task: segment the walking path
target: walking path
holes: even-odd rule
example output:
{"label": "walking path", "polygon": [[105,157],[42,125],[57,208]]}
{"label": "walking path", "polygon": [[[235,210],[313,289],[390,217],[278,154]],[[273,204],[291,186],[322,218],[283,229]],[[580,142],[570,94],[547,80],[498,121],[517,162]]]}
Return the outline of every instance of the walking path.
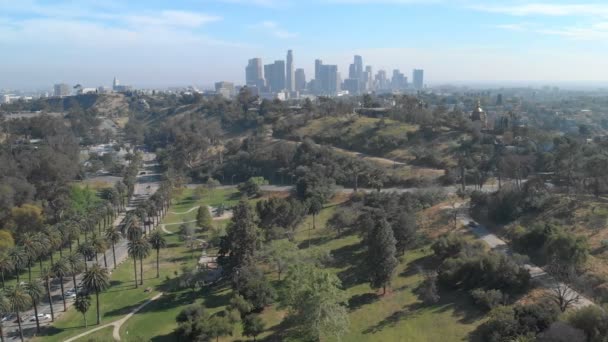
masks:
{"label": "walking path", "polygon": [[136,313],[151,302],[156,300],[161,297],[163,293],[160,293],[155,296],[134,309],[130,313],[124,317],[120,319],[110,323],[97,327],[75,336],[66,340],[65,342],[75,341],[94,332],[108,327],[113,326],[113,337],[115,341],[121,341],[120,334],[120,329],[122,325]]}
{"label": "walking path", "polygon": [[[592,305],[595,305],[595,303],[567,285],[557,280],[540,267],[529,262],[522,265],[529,271],[531,278],[537,281],[543,287],[551,291],[559,289],[564,293],[567,300],[578,298],[573,304],[572,307],[577,309]],[[511,256],[513,252],[506,242],[494,234],[489,232],[485,227],[477,223],[465,212],[458,215],[460,222],[471,230],[476,237],[486,243],[491,249],[505,254]],[[461,202],[459,207],[467,209]]]}

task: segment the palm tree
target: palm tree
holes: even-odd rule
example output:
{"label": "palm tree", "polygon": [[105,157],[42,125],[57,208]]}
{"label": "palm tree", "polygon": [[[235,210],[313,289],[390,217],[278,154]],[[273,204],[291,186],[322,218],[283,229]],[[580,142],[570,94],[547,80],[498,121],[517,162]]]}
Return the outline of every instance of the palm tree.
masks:
{"label": "palm tree", "polygon": [[128,227],[126,232],[127,238],[131,241],[139,239],[143,234],[141,229],[139,226],[139,220],[134,216],[133,216]]}
{"label": "palm tree", "polygon": [[[6,297],[4,291],[0,291],[0,316],[4,316],[10,312],[10,306]],[[4,336],[3,323],[0,319],[0,342],[4,342]]]}
{"label": "palm tree", "polygon": [[77,253],[70,253],[66,258],[66,260],[70,268],[70,272],[72,277],[74,289],[78,288],[77,287],[76,279],[76,275],[82,271],[85,263],[81,254]]}
{"label": "palm tree", "polygon": [[82,255],[85,263],[84,265],[85,267],[85,272],[87,269],[87,261],[91,261],[95,254],[95,250],[91,243],[89,242],[84,242],[78,246],[77,251],[79,253]]}
{"label": "palm tree", "polygon": [[[47,246],[48,256],[49,254],[51,264],[54,262],[53,257],[53,252],[57,249],[59,249],[61,255],[61,234],[57,228],[52,226],[45,227],[43,232],[46,237],[45,241],[49,244]],[[41,254],[47,254],[46,252]]]}
{"label": "palm tree", "polygon": [[68,263],[65,258],[61,258],[55,263],[50,267],[52,271],[56,277],[59,277],[61,290],[62,299],[64,308],[64,312],[67,311],[67,307],[66,302],[64,291],[64,277],[69,276],[70,272],[70,268]]}
{"label": "palm tree", "polygon": [[88,325],[87,322],[86,312],[87,313],[90,307],[91,303],[91,299],[89,295],[87,294],[78,293],[76,298],[75,301],[74,305],[77,311],[81,313],[83,315],[85,326],[86,329]]}
{"label": "palm tree", "polygon": [[107,247],[105,239],[95,233],[94,233],[91,238],[91,243],[95,251],[95,257],[97,264],[98,262],[98,255],[99,253],[103,253],[104,261],[104,267],[108,268],[107,267],[107,260],[105,250],[106,252]]}
{"label": "palm tree", "polygon": [[17,286],[8,289],[6,294],[9,304],[11,311],[16,313],[20,338],[22,342],[24,341],[22,328],[21,323],[20,312],[27,309],[29,303],[31,299],[27,293],[21,285],[15,285]]}
{"label": "palm tree", "polygon": [[140,261],[140,285],[143,285],[143,259],[148,257],[150,253],[151,247],[151,246],[148,240],[141,236],[137,243],[139,245],[138,250],[139,257]]}
{"label": "palm tree", "polygon": [[90,293],[95,291],[96,297],[97,324],[100,324],[100,315],[99,296],[99,292],[105,290],[109,285],[109,279],[107,269],[101,268],[98,264],[94,264],[89,270],[85,272],[82,282],[84,288]]}
{"label": "palm tree", "polygon": [[50,285],[51,281],[55,275],[54,274],[52,270],[48,268],[45,268],[41,270],[41,278],[44,282],[47,294],[47,301],[48,301],[51,313],[51,319],[54,323],[54,311]]}
{"label": "palm tree", "polygon": [[24,248],[19,246],[15,246],[8,251],[8,256],[13,266],[14,271],[19,284],[20,280],[19,273],[27,261],[27,256]]}
{"label": "palm tree", "polygon": [[106,228],[105,235],[106,241],[110,243],[112,247],[114,265],[114,269],[116,269],[117,265],[116,259],[115,246],[122,238],[122,235],[117,228],[112,225],[110,225],[110,226]]}
{"label": "palm tree", "polygon": [[41,233],[35,234],[29,232],[25,232],[19,240],[19,245],[23,247],[25,252],[25,260],[24,264],[28,269],[29,281],[31,282],[32,279],[31,274],[31,270],[32,262],[39,257],[43,257],[41,251],[44,244],[43,237],[45,236]]}
{"label": "palm tree", "polygon": [[137,273],[137,265],[138,251],[137,240],[129,240],[127,247],[128,253],[129,256],[133,258],[134,266],[134,280],[135,288],[138,288]]}
{"label": "palm tree", "polygon": [[1,253],[0,256],[0,276],[2,284],[2,289],[6,288],[5,287],[5,283],[4,274],[9,272],[13,270],[13,265],[11,259],[7,253]]}
{"label": "palm tree", "polygon": [[156,277],[159,278],[159,252],[161,248],[165,248],[167,244],[166,240],[159,230],[157,229],[152,232],[149,236],[149,240],[150,244],[156,251],[156,267],[157,273]]}
{"label": "palm tree", "polygon": [[24,285],[24,289],[31,299],[32,304],[34,309],[36,324],[37,333],[40,333],[40,327],[38,313],[38,305],[42,297],[44,290],[39,281],[34,280],[33,282],[28,283]]}

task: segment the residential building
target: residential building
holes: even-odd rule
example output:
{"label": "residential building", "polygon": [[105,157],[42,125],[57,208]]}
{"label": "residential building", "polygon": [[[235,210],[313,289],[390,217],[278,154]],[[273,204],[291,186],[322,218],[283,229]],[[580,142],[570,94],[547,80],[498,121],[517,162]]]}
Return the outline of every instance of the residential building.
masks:
{"label": "residential building", "polygon": [[226,98],[231,98],[235,93],[235,88],[234,83],[230,82],[226,82],[222,81],[223,82],[216,82],[215,85],[215,89],[216,93]]}

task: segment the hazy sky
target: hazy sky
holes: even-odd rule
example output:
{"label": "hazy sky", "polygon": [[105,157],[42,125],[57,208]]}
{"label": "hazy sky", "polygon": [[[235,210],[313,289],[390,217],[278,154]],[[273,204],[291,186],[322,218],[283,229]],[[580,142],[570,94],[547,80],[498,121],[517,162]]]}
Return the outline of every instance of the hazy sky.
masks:
{"label": "hazy sky", "polygon": [[139,86],[208,85],[219,79],[244,83],[244,69],[248,58],[261,57],[265,63],[285,58],[286,49],[293,49],[296,66],[305,68],[308,79],[312,75],[315,57],[328,64],[338,64],[341,74],[346,77],[353,53],[362,55],[365,63],[373,66],[374,70],[399,68],[410,76],[412,68],[424,68],[427,83],[466,81],[608,81],[608,1],[587,1],[449,0],[176,0],[170,1],[148,0],[78,0],[0,0],[0,87],[21,88],[49,87],[55,82],[80,83],[86,86],[110,85],[115,74],[123,83]]}

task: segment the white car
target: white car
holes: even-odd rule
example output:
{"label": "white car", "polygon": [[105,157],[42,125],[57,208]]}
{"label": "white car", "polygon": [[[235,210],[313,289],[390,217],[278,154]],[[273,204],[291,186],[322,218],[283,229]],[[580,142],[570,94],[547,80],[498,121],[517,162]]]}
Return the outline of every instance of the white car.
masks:
{"label": "white car", "polygon": [[[51,318],[52,317],[48,314],[39,313],[38,316],[38,320],[47,320]],[[33,315],[30,319],[30,322],[32,322],[36,321],[36,316]]]}

